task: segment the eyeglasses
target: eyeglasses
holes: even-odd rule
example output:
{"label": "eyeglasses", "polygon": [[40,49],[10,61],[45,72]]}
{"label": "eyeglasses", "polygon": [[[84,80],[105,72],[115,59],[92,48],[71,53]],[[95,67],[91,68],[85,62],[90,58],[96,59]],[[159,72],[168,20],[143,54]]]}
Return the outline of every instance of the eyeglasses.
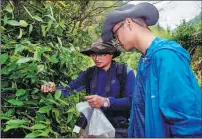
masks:
{"label": "eyeglasses", "polygon": [[118,35],[116,34],[120,28],[124,25],[124,22],[122,22],[122,24],[114,31],[113,35],[116,41],[117,39],[118,41]]}
{"label": "eyeglasses", "polygon": [[[118,35],[116,34],[120,28],[124,25],[124,22],[122,22],[122,24],[115,30],[113,34],[115,41],[118,40],[119,40],[118,37]],[[138,22],[136,21],[134,21],[136,20],[131,18],[133,22],[142,27],[144,27],[151,31],[149,27],[148,26],[144,26]]]}

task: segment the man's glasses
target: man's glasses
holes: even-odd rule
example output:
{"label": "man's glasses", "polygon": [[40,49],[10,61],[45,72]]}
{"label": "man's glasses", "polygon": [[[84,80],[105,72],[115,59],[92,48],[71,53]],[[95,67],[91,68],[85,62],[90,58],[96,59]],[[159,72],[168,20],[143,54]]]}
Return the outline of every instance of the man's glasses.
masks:
{"label": "man's glasses", "polygon": [[122,22],[120,26],[114,31],[113,36],[114,34],[114,39],[117,40],[118,39],[118,35],[116,34],[120,28],[124,25],[124,22]]}
{"label": "man's glasses", "polygon": [[[115,42],[118,40],[119,40],[118,37],[118,35],[116,34],[120,28],[124,25],[124,20],[121,24],[113,33],[114,38]],[[149,27],[148,26],[144,26],[140,23],[136,21],[136,20],[131,18],[132,21],[138,25],[142,27],[144,27],[151,31]]]}

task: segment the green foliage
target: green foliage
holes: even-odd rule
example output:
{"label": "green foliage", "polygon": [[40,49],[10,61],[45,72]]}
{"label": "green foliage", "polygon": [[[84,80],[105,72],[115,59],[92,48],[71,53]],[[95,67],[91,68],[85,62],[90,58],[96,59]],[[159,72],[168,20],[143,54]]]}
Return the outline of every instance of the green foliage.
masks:
{"label": "green foliage", "polygon": [[[72,137],[76,136],[71,132],[77,119],[80,114],[76,111],[75,104],[83,100],[85,92],[77,93],[67,98],[61,97],[61,93],[58,91],[54,94],[45,94],[40,91],[40,86],[49,81],[53,81],[58,85],[67,85],[71,80],[76,78],[81,71],[92,65],[92,61],[87,57],[79,53],[80,47],[81,45],[88,46],[90,38],[85,32],[85,30],[75,29],[75,33],[70,33],[73,27],[68,23],[72,20],[69,12],[61,12],[62,10],[78,6],[71,2],[65,7],[58,6],[58,2],[54,3],[50,1],[10,1],[5,3],[0,7],[2,8],[1,15],[2,42],[1,51],[1,87],[2,107],[1,111],[2,129],[2,137],[68,137]],[[82,35],[82,40],[76,36]]]}
{"label": "green foliage", "polygon": [[84,1],[80,0],[76,1],[39,1],[35,0],[29,1],[10,1],[3,1],[1,7],[1,60],[1,84],[2,110],[1,108],[2,137],[13,138],[19,137],[22,138],[49,137],[53,138],[57,137],[65,138],[76,137],[72,130],[79,115],[75,107],[76,103],[84,100],[85,91],[78,93],[66,98],[62,97],[60,91],[56,91],[55,94],[45,94],[40,91],[40,86],[50,81],[54,81],[57,86],[67,86],[69,82],[77,77],[80,72],[93,64],[91,59],[79,53],[80,50],[89,47],[94,40],[100,35],[101,23],[104,18],[105,9],[109,10],[123,2],[112,2]]}
{"label": "green foliage", "polygon": [[152,32],[155,36],[157,36],[172,40],[173,39],[172,34],[168,26],[167,30],[163,29],[159,24],[156,25],[150,27],[150,28]]}
{"label": "green foliage", "polygon": [[185,20],[183,20],[181,25],[178,26],[176,30],[173,34],[173,38],[185,48],[190,53],[191,57],[191,66],[198,80],[198,82],[202,89],[202,83],[201,85],[202,77],[202,59],[201,61],[202,55],[202,39],[201,35],[202,35],[201,29],[202,25],[202,21],[200,20],[196,20],[195,18],[195,22],[185,22]]}
{"label": "green foliage", "polygon": [[120,56],[116,58],[116,61],[124,62],[125,63],[136,72],[136,69],[138,65],[139,59],[141,55],[140,53],[136,51],[130,52],[122,51],[122,52]]}
{"label": "green foliage", "polygon": [[178,42],[186,49],[187,49],[192,55],[194,51],[192,50],[195,50],[195,46],[200,45],[202,45],[201,34],[201,24],[202,22],[200,21],[198,21],[194,23],[190,23],[183,21],[181,25],[177,27],[176,31],[173,34],[174,40],[176,40]]}

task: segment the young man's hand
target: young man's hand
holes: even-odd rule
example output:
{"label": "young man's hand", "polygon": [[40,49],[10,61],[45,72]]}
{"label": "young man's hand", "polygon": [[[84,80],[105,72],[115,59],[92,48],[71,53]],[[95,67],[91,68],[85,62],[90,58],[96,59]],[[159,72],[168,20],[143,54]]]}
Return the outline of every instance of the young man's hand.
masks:
{"label": "young man's hand", "polygon": [[[104,102],[104,97],[103,97],[96,95],[91,95],[89,96],[85,96],[85,98],[89,104],[92,108],[99,108],[103,106]],[[108,102],[109,104],[109,99]]]}
{"label": "young man's hand", "polygon": [[56,91],[55,83],[53,82],[49,82],[48,85],[42,85],[41,87],[41,91],[45,93],[54,92]]}

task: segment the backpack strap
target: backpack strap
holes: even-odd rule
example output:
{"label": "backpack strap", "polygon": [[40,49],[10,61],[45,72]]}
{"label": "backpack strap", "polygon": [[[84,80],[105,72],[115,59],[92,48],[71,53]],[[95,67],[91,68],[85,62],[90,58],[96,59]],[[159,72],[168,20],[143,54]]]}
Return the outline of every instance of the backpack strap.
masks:
{"label": "backpack strap", "polygon": [[111,66],[108,72],[107,70],[106,76],[105,89],[106,97],[109,97],[110,95],[111,87],[112,73],[112,69]]}
{"label": "backpack strap", "polygon": [[116,63],[116,75],[118,80],[120,84],[120,96],[123,97],[124,97],[123,94],[125,88],[125,84],[127,76],[127,65],[124,63]]}
{"label": "backpack strap", "polygon": [[[86,93],[90,95],[92,91],[93,93],[94,91],[93,90],[95,89],[97,81],[98,73],[96,72],[95,74],[96,69],[95,71],[96,67],[95,66],[88,68],[86,71]],[[92,89],[91,91],[90,85],[92,79]],[[94,74],[94,78],[93,76]]]}

